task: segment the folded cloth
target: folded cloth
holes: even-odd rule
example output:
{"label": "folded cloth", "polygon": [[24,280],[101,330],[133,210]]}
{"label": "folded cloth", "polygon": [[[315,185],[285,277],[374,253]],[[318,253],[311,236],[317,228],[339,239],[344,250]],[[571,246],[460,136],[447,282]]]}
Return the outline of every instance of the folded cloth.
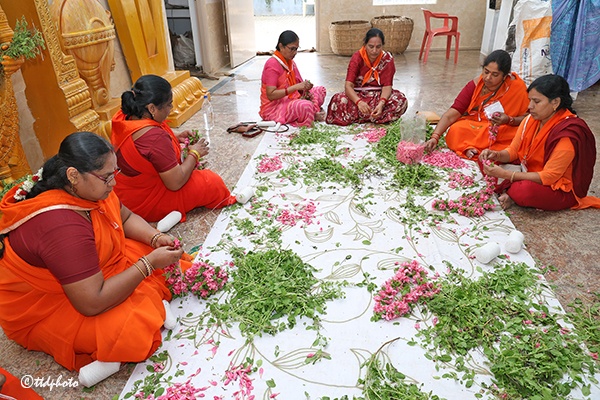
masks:
{"label": "folded cloth", "polygon": [[22,400],[40,400],[44,399],[29,387],[23,387],[34,383],[31,381],[23,380],[19,379],[0,367],[0,375],[4,376],[4,380],[0,378],[0,394],[6,396],[4,397],[0,396],[0,399],[5,398],[12,398]]}

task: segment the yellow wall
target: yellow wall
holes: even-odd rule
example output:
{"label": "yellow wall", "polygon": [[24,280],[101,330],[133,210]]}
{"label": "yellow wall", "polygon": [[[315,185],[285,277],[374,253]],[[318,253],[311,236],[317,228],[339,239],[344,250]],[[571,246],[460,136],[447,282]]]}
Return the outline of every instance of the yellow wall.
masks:
{"label": "yellow wall", "polygon": [[[324,53],[332,53],[329,37],[329,26],[332,21],[355,20],[365,20],[370,21],[372,17],[388,15],[406,16],[413,19],[414,25],[413,33],[407,51],[419,51],[425,29],[425,23],[421,8],[426,8],[434,12],[442,12],[458,16],[460,37],[459,48],[464,49],[480,49],[485,19],[485,13],[488,2],[483,0],[438,0],[437,4],[390,6],[373,6],[373,0],[353,0],[350,7],[347,0],[316,0],[317,37],[317,51]],[[445,49],[447,39],[444,37],[433,40],[432,49]]]}

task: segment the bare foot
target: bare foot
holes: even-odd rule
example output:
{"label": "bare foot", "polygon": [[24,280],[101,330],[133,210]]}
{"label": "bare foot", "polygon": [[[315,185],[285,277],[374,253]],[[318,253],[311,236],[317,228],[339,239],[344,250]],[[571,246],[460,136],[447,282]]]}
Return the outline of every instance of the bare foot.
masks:
{"label": "bare foot", "polygon": [[315,121],[320,122],[321,122],[325,121],[326,117],[326,112],[324,111],[320,111],[316,113],[315,114]]}
{"label": "bare foot", "polygon": [[464,153],[467,158],[471,159],[477,155],[478,155],[479,152],[475,149],[467,149]]}
{"label": "bare foot", "polygon": [[504,210],[506,210],[510,208],[513,204],[515,204],[511,197],[506,193],[502,193],[498,198],[500,204]]}

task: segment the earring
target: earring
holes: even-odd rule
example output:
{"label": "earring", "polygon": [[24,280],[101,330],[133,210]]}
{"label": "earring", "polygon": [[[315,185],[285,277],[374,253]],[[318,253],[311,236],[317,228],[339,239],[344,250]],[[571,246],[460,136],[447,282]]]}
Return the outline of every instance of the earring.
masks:
{"label": "earring", "polygon": [[70,188],[74,195],[75,194],[77,193],[76,187],[75,189],[74,182],[70,180],[69,179],[70,184]]}

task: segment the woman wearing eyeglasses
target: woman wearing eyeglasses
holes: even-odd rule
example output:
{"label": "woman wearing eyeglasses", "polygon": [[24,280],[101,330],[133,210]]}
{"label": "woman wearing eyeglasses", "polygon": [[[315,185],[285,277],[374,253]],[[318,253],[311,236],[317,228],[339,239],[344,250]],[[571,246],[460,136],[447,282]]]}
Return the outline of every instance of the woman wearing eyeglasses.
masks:
{"label": "woman wearing eyeglasses", "polygon": [[383,50],[385,39],[383,32],[376,28],[372,28],[366,34],[363,47],[352,56],[348,66],[344,92],[333,95],[328,107],[326,123],[344,126],[354,123],[373,123],[382,124],[397,120],[406,111],[408,104],[405,95],[392,87],[395,71],[394,59],[391,54]]}
{"label": "woman wearing eyeglasses", "polygon": [[166,120],[173,107],[172,87],[164,78],[154,75],[144,75],[135,82],[133,89],[123,93],[121,97],[121,110],[116,113],[112,120],[111,140],[116,151],[118,165],[121,169],[115,190],[121,201],[134,212],[150,222],[159,221],[172,211],[179,211],[185,221],[185,213],[197,207],[220,208],[230,205],[236,202],[220,176],[211,170],[197,168],[203,157],[208,154],[208,144],[202,139],[189,147],[187,155],[183,161],[181,145],[193,134],[187,130],[176,135],[167,124]]}
{"label": "woman wearing eyeglasses", "polygon": [[[171,236],[158,232],[140,217],[122,205],[113,190],[118,169],[113,146],[105,139],[91,132],[79,132],[67,136],[61,143],[58,154],[48,160],[36,175],[7,191],[0,204],[0,325],[7,336],[29,350],[46,352],[67,369],[76,370],[96,360],[107,362],[140,362],[153,354],[161,342],[161,328],[165,322],[168,304],[162,303],[171,298],[161,269],[186,257]],[[189,263],[182,260],[182,267],[187,268]]]}
{"label": "woman wearing eyeglasses", "polygon": [[311,126],[314,120],[323,121],[325,114],[322,108],[326,94],[325,88],[321,86],[314,86],[309,80],[303,80],[296,64],[293,60],[297,53],[299,46],[299,37],[293,31],[287,30],[280,34],[274,55],[265,63],[262,75],[260,117],[264,120],[297,126]]}

